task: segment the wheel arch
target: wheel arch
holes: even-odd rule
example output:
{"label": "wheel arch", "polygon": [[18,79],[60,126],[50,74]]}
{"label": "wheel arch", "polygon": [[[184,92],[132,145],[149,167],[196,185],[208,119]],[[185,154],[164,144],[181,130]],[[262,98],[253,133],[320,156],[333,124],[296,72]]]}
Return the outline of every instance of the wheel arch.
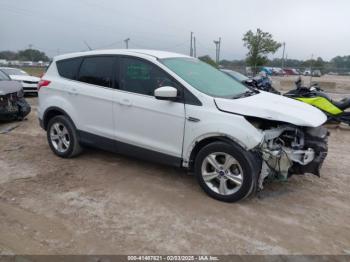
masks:
{"label": "wheel arch", "polygon": [[50,120],[54,117],[60,115],[66,116],[71,122],[75,128],[77,128],[76,127],[73,121],[69,115],[66,111],[58,107],[53,106],[46,109],[43,115],[43,126],[44,130],[47,130],[47,127]]}
{"label": "wheel arch", "polygon": [[201,149],[211,143],[216,142],[225,142],[229,144],[234,144],[238,145],[243,148],[246,149],[246,147],[241,143],[235,139],[226,135],[217,133],[219,134],[209,134],[201,137],[197,139],[192,143],[191,148],[188,153],[187,152],[186,158],[184,161],[184,166],[190,169],[191,170],[193,170],[194,166],[194,161],[197,155]]}

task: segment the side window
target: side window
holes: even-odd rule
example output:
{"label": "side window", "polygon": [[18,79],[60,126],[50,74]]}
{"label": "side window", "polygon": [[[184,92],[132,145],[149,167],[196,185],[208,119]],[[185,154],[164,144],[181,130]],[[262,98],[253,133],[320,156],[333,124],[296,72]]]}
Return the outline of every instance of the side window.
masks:
{"label": "side window", "polygon": [[130,92],[147,95],[154,96],[154,90],[160,87],[165,86],[172,86],[179,89],[177,84],[165,73],[159,68],[155,65],[150,64],[152,63],[145,62],[140,59],[123,57],[119,60],[121,61],[120,76],[121,84],[120,89]]}
{"label": "side window", "polygon": [[114,67],[116,59],[115,57],[101,56],[101,57],[98,56],[94,57],[85,57],[80,68],[79,75],[77,80],[83,82],[101,86],[108,87],[112,87],[113,79]]}
{"label": "side window", "polygon": [[75,80],[77,75],[80,64],[81,64],[82,58],[72,58],[74,59],[69,59],[57,61],[56,63],[59,75],[65,78]]}

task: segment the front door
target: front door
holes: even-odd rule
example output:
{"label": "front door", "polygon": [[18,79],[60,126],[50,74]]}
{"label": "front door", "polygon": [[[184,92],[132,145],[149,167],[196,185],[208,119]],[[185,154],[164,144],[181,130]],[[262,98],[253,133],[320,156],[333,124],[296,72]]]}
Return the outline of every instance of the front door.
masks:
{"label": "front door", "polygon": [[114,115],[116,128],[115,133],[116,140],[131,145],[180,159],[182,155],[183,138],[184,134],[185,110],[183,99],[176,101],[157,100],[154,96],[154,90],[159,87],[164,86],[172,86],[178,89],[179,97],[182,93],[180,88],[171,77],[156,65],[148,61],[142,59],[131,57],[120,57],[119,89],[116,92],[114,107]]}

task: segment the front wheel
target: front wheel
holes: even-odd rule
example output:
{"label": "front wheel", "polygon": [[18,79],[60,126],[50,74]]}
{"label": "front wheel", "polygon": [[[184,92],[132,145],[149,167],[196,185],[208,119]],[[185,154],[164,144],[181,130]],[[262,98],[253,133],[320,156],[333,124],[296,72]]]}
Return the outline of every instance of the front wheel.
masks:
{"label": "front wheel", "polygon": [[201,149],[196,158],[195,163],[195,175],[201,187],[207,194],[215,199],[226,202],[234,202],[242,199],[248,196],[253,190],[257,181],[257,172],[253,155],[237,145],[223,142],[214,142]]}

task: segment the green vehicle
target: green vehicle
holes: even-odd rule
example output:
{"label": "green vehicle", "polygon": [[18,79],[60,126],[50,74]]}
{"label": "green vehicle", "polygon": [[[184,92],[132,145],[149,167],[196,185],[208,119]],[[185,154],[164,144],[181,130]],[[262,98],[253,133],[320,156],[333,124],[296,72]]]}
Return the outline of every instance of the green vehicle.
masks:
{"label": "green vehicle", "polygon": [[310,88],[306,87],[302,87],[300,78],[296,83],[296,88],[284,94],[284,96],[292,98],[306,103],[316,107],[325,113],[328,117],[328,123],[338,123],[342,122],[350,125],[350,112],[344,111],[350,107],[350,98],[345,98],[340,101],[335,101],[330,98],[317,84],[311,86]]}

